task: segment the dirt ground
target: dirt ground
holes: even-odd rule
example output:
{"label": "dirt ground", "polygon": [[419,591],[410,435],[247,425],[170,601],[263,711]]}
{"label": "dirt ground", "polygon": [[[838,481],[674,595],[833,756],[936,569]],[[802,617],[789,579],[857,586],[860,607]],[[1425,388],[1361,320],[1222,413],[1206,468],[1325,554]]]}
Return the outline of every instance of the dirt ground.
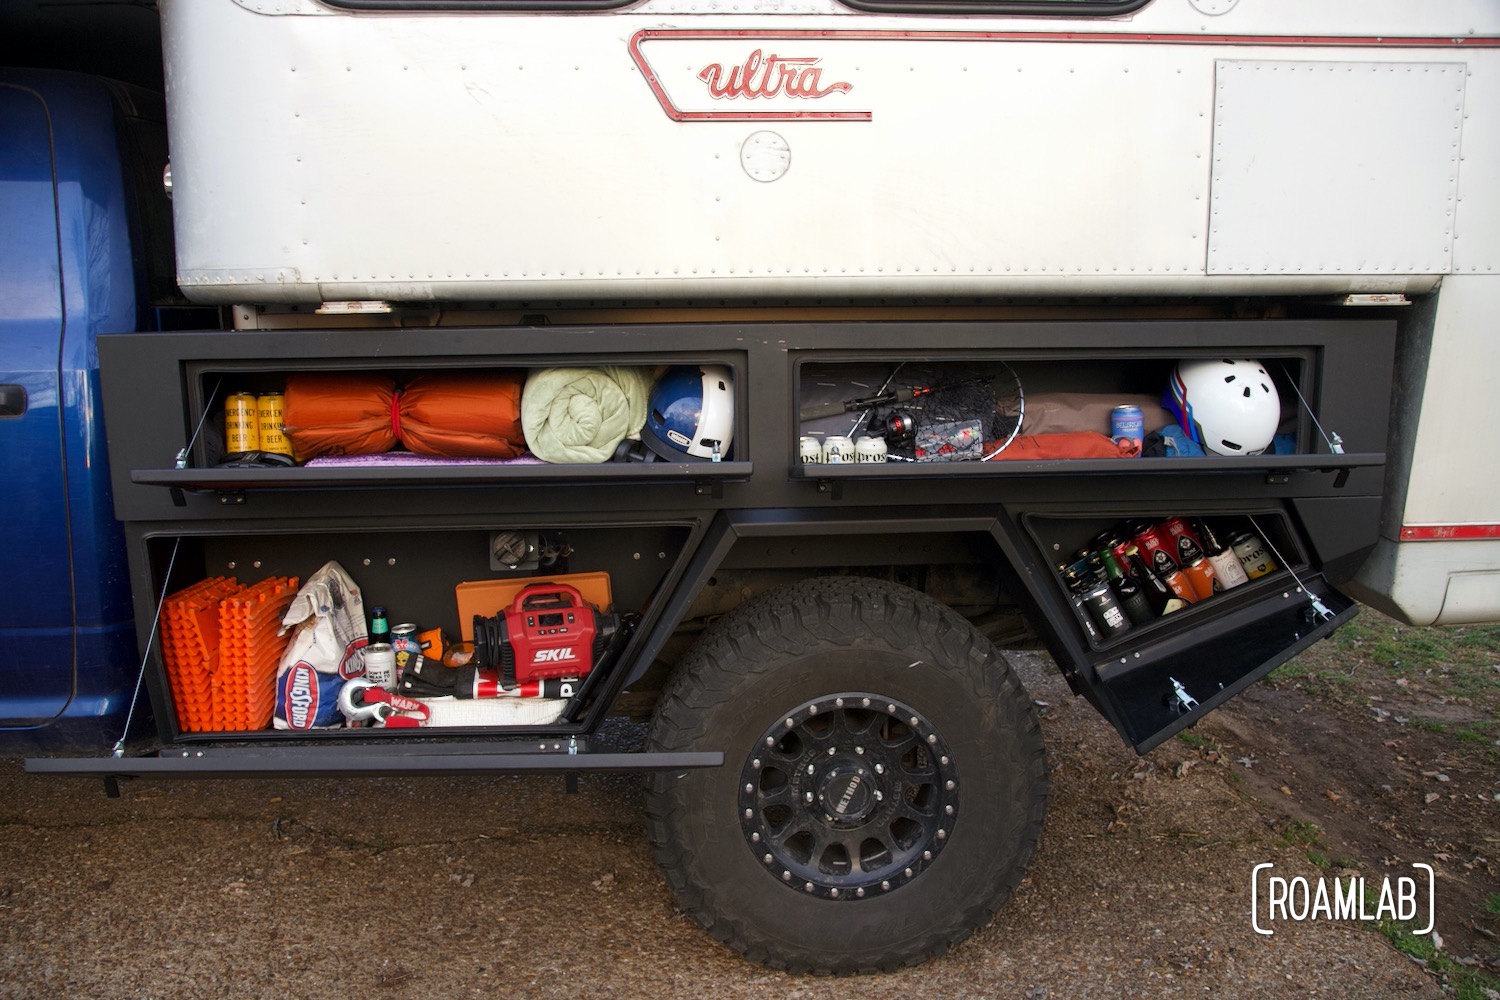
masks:
{"label": "dirt ground", "polygon": [[1479,964],[1495,958],[1496,918],[1484,909],[1497,889],[1497,774],[1443,757],[1439,733],[1394,722],[1402,707],[1384,702],[1388,715],[1330,707],[1295,680],[1259,685],[1182,738],[1138,758],[1081,699],[1074,699],[1043,656],[1021,654],[1016,665],[1042,709],[1052,769],[1053,798],[1040,852],[1019,894],[993,922],[947,956],[903,972],[849,981],[791,977],[745,962],[716,944],[676,910],[646,846],[636,778],[585,775],[577,795],[566,794],[560,777],[126,782],[121,799],[106,799],[97,780],[31,777],[12,759],[0,764],[0,997],[342,997],[357,989],[376,996],[608,997],[612,996],[833,997],[1014,997],[1219,996],[1442,997],[1441,982],[1368,923],[1328,920],[1278,924],[1272,937],[1255,934],[1250,919],[1252,869],[1268,861],[1282,874],[1317,878],[1341,863],[1377,876],[1422,860],[1438,869],[1437,924],[1447,954]]}

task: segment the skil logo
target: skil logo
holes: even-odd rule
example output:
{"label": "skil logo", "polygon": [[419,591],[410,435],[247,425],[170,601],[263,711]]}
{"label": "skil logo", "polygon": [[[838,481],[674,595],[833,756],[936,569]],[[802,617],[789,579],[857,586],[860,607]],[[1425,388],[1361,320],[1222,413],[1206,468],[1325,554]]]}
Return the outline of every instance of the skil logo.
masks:
{"label": "skil logo", "polygon": [[666,114],[674,121],[872,121],[871,111],[851,109],[847,102],[856,85],[846,76],[849,48],[832,47],[836,55],[830,58],[831,33],[797,30],[680,29],[642,29],[629,40],[630,55]]}
{"label": "skil logo", "polygon": [[574,649],[570,647],[537,650],[533,662],[534,664],[567,662],[577,660]]}
{"label": "skil logo", "polygon": [[299,661],[288,672],[283,681],[283,696],[287,721],[291,729],[310,729],[317,715],[320,693],[316,673],[306,661]]}
{"label": "skil logo", "polygon": [[775,54],[764,55],[762,49],[754,49],[742,65],[737,65],[726,71],[721,63],[711,63],[698,73],[698,79],[707,84],[711,96],[716,99],[755,98],[771,98],[783,95],[796,98],[815,99],[836,93],[849,93],[853,88],[849,82],[836,82],[822,86],[821,57],[781,57]]}

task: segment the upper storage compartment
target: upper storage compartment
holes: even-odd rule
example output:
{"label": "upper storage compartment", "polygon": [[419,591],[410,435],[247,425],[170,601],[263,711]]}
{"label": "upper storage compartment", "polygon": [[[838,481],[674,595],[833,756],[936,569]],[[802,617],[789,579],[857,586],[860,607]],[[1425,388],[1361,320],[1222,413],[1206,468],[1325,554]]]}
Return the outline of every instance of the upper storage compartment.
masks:
{"label": "upper storage compartment", "polygon": [[876,353],[810,352],[797,360],[797,433],[801,475],[825,479],[1061,473],[1186,472],[1316,469],[1336,472],[1383,463],[1389,400],[1393,330],[1376,323],[1355,338],[1321,336],[1309,329],[1301,343],[1266,338],[1276,328],[1241,326],[1225,337],[1167,337],[1146,346],[1058,341],[1047,347],[1017,346],[987,353],[924,349]]}
{"label": "upper storage compartment", "polygon": [[496,352],[493,338],[478,352],[472,333],[412,334],[405,331],[137,336],[104,348],[114,406],[110,420],[123,422],[132,465],[121,471],[132,483],[229,494],[241,491],[686,481],[710,485],[749,477],[750,463],[737,460],[743,435],[744,356],[734,352],[678,352],[659,342],[656,350],[625,356],[597,336],[507,330],[507,352]]}

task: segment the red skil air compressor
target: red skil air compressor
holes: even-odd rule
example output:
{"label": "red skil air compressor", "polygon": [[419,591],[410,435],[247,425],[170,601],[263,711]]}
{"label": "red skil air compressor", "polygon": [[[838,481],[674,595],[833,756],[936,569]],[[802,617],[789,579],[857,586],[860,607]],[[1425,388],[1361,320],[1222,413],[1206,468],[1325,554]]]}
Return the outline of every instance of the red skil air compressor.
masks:
{"label": "red skil air compressor", "polygon": [[621,622],[615,612],[602,612],[585,602],[577,588],[566,584],[542,583],[526,587],[517,595],[511,607],[491,617],[474,616],[474,662],[481,671],[498,669],[501,687],[514,688],[519,684],[554,678],[582,678],[601,662]]}

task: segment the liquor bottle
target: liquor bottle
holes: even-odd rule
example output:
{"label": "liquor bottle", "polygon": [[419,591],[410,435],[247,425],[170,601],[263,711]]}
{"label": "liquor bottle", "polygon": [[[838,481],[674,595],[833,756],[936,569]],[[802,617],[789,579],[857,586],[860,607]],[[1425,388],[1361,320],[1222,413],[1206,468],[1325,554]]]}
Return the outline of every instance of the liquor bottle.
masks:
{"label": "liquor bottle", "polygon": [[1249,578],[1235,553],[1218,538],[1208,523],[1200,520],[1198,524],[1199,536],[1203,541],[1207,557],[1215,572],[1218,589],[1227,590],[1249,582]]}
{"label": "liquor bottle", "polygon": [[1133,542],[1126,542],[1116,549],[1116,558],[1123,559],[1125,574],[1137,584],[1156,617],[1166,613],[1167,606],[1174,598],[1172,591],[1154,573]]}
{"label": "liquor bottle", "polygon": [[1110,584],[1120,605],[1132,623],[1137,625],[1144,624],[1154,619],[1157,615],[1140,586],[1125,573],[1111,552],[1106,549],[1101,550]]}

